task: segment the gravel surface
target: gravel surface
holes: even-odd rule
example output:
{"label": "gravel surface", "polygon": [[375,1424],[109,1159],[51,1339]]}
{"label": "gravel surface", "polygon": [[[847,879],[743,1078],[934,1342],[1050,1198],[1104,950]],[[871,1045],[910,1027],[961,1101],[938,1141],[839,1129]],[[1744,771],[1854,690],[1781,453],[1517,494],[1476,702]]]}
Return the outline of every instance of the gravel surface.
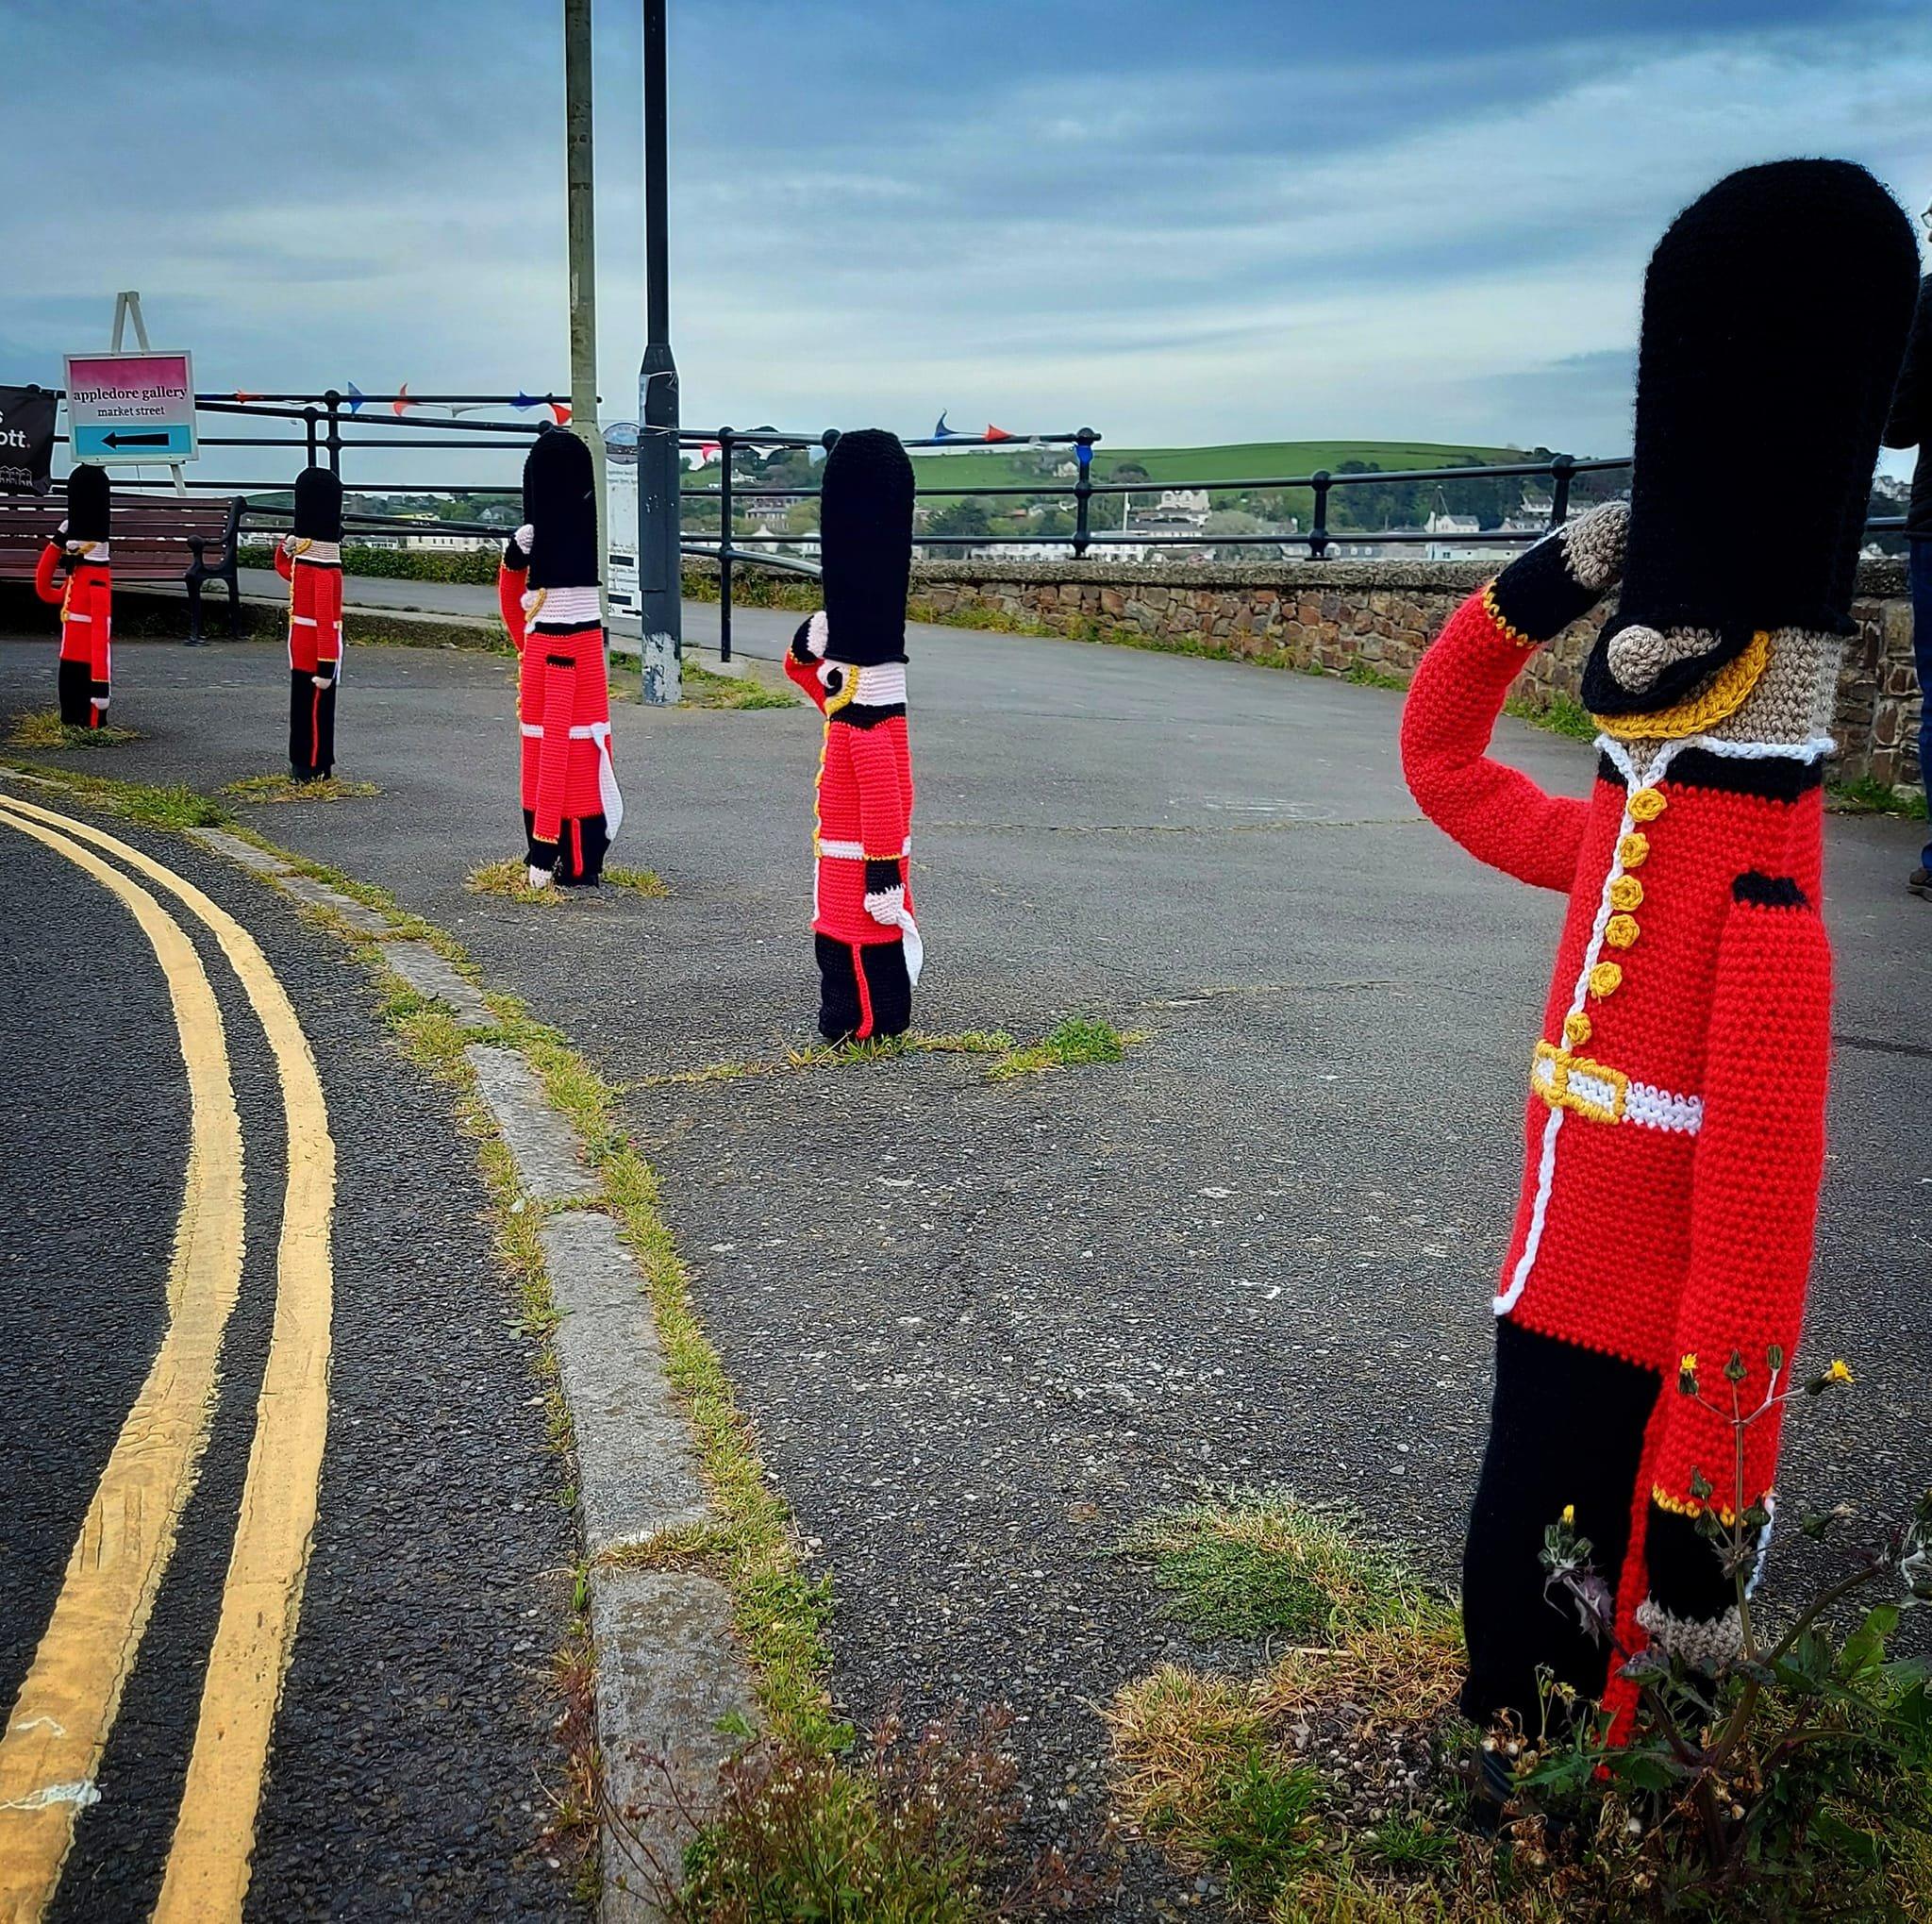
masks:
{"label": "gravel surface", "polygon": [[[380,783],[383,799],[357,807],[248,811],[271,835],[396,890],[628,1086],[626,1114],[656,1164],[705,1316],[816,1556],[837,1575],[838,1689],[862,1720],[900,1690],[917,1706],[1007,1698],[1017,1709],[1038,1835],[1078,1832],[1095,1820],[1103,1736],[1091,1706],[1154,1661],[1182,1649],[1141,1571],[1108,1552],[1133,1520],[1209,1482],[1254,1481],[1351,1501],[1448,1578],[1484,1433],[1493,1285],[1520,1172],[1523,1084],[1562,904],[1478,866],[1418,816],[1395,762],[1397,694],[1211,661],[936,627],[911,636],[919,901],[929,962],[915,1010],[927,1031],[1003,1027],[1027,1036],[1075,1012],[1149,1031],[1124,1062],[994,1086],[972,1058],[931,1058],[697,1084],[650,1079],[719,1062],[775,1061],[814,1018],[807,834],[818,722],[812,713],[615,711],[618,762],[631,804],[618,859],[659,870],[669,899],[604,895],[546,914],[466,895],[463,874],[514,849],[515,754],[508,663],[449,652],[361,651],[342,699],[343,772]],[[1890,1493],[1927,1476],[1932,1178],[1924,1155],[1925,908],[1901,888],[1917,843],[1910,824],[1842,818],[1828,830],[1841,1048],[1813,1318],[1817,1347],[1858,1363],[1862,1389],[1791,1426],[1786,1493],[1796,1501]],[[151,732],[112,765],[216,782],[274,765],[277,699],[272,650],[129,651],[116,717]],[[1506,719],[1499,751],[1555,790],[1587,792],[1591,751]],[[741,610],[739,646],[774,657],[797,617]],[[1137,1873],[1119,1915],[1156,1915],[1164,1901]],[[0,649],[0,708],[18,682],[20,651]]]}
{"label": "gravel surface", "polygon": [[[530,1344],[510,1326],[515,1305],[490,1249],[481,1182],[445,1091],[400,1058],[376,1018],[367,976],[337,940],[307,928],[270,891],[180,838],[108,824],[205,889],[253,929],[291,995],[319,1062],[339,1159],[330,1424],[315,1546],[260,1815],[248,1915],[269,1918],[562,1918],[587,1915],[538,1845],[549,1811],[541,1785],[560,1780],[548,1659],[562,1636],[575,1538],[558,1497],[570,1472],[548,1449]],[[124,910],[66,862],[0,828],[0,1021],[9,1069],[0,1167],[0,1276],[7,1278],[0,1366],[10,1418],[0,1430],[0,1624],[8,1699],[41,1631],[78,1518],[158,1336],[187,1135],[185,1082],[158,965]],[[258,1026],[198,926],[182,912],[222,1000],[243,1131],[249,1215],[242,1291],[224,1350],[224,1386],[203,1469],[99,1775],[102,1800],[83,1819],[53,1916],[80,1921],[145,1917],[158,1886],[234,1527],[273,1307],[283,1163],[278,1084]]]}

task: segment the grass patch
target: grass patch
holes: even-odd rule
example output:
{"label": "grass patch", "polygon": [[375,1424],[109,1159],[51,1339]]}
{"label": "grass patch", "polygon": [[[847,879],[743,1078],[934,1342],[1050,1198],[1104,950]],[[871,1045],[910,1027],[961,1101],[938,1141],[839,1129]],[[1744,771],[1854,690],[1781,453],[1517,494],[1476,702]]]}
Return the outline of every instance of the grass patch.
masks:
{"label": "grass patch", "polygon": [[1075,1018],[1063,1022],[1039,1041],[1022,1045],[1005,1030],[937,1033],[911,1031],[900,1036],[791,1049],[783,1059],[732,1061],[641,1079],[636,1088],[714,1083],[812,1070],[870,1065],[909,1055],[966,1055],[991,1058],[986,1079],[999,1082],[1079,1062],[1120,1061],[1127,1048],[1147,1040],[1146,1030],[1121,1031],[1100,1018]]}
{"label": "grass patch", "polygon": [[92,749],[113,746],[142,739],[136,730],[110,724],[95,728],[71,727],[63,722],[57,708],[19,713],[13,720],[7,738],[7,746],[31,750]]}
{"label": "grass patch", "polygon": [[1121,1554],[1150,1559],[1169,1614],[1197,1631],[1241,1637],[1282,1635],[1299,1644],[1331,1643],[1349,1631],[1404,1627],[1437,1614],[1426,1589],[1400,1558],[1362,1539],[1345,1513],[1306,1505],[1288,1494],[1236,1492],[1224,1500],[1206,1500],[1156,1517],[1139,1527],[1121,1546]]}
{"label": "grass patch", "polygon": [[1074,1017],[1064,1020],[1036,1043],[1010,1048],[988,1070],[988,1080],[1005,1081],[1074,1064],[1120,1062],[1128,1047],[1147,1040],[1145,1030],[1122,1031],[1101,1017]]}
{"label": "grass patch", "polygon": [[1878,813],[1899,818],[1923,821],[1928,818],[1927,797],[1924,791],[1888,785],[1868,775],[1849,781],[1827,783],[1827,793],[1833,811],[1848,813]]}
{"label": "grass patch", "polygon": [[1568,694],[1557,694],[1540,703],[1520,695],[1512,695],[1504,703],[1504,712],[1549,731],[1583,741],[1593,741],[1601,731],[1600,725],[1582,703]]}
{"label": "grass patch", "polygon": [[618,865],[606,867],[602,872],[603,883],[650,898],[662,898],[669,895],[670,890],[656,871]]}
{"label": "grass patch", "polygon": [[234,828],[231,812],[223,803],[183,785],[137,784],[8,758],[7,765],[60,785],[74,795],[130,821],[171,829],[208,827]]}
{"label": "grass patch", "polygon": [[682,707],[731,711],[746,711],[798,707],[796,696],[749,678],[715,673],[688,659],[681,666]]}
{"label": "grass patch", "polygon": [[548,908],[558,908],[563,901],[563,892],[555,884],[540,888],[532,887],[527,878],[527,865],[520,860],[507,859],[474,869],[465,878],[465,888],[473,893],[493,895],[519,902],[536,904]]}
{"label": "grass patch", "polygon": [[1385,673],[1367,662],[1359,660],[1351,664],[1342,678],[1354,685],[1368,686],[1405,693],[1409,685],[1406,678]]}
{"label": "grass patch", "polygon": [[226,784],[218,792],[223,795],[252,804],[299,803],[327,803],[375,797],[381,792],[375,784],[364,781],[346,781],[333,776],[310,781],[298,781],[290,775],[269,774],[241,778]]}

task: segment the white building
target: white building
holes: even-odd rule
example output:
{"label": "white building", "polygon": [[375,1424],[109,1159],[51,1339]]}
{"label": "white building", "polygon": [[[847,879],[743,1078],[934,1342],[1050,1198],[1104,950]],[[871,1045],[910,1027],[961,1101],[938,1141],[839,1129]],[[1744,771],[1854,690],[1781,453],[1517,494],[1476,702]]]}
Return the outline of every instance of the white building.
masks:
{"label": "white building", "polygon": [[1424,544],[1423,557],[1427,561],[1450,561],[1506,559],[1520,551],[1517,543],[1500,544],[1491,539],[1484,540],[1478,520],[1473,516],[1457,516],[1439,511],[1430,513],[1424,529],[1432,538]]}

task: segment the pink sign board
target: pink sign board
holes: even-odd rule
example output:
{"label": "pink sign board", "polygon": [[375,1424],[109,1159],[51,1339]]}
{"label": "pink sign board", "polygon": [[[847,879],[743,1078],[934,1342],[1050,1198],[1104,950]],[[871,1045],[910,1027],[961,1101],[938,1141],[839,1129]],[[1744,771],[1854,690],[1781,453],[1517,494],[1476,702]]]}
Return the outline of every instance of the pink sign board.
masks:
{"label": "pink sign board", "polygon": [[187,353],[145,351],[76,355],[66,357],[66,402],[73,460],[90,462],[178,462],[197,458],[192,360]]}

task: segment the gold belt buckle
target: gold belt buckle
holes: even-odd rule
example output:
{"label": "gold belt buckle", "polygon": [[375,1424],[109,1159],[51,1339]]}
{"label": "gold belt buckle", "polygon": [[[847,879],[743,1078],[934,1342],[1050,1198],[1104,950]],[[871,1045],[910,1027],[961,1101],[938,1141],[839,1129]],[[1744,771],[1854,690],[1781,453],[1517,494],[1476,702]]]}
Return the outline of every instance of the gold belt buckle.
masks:
{"label": "gold belt buckle", "polygon": [[1536,1046],[1531,1075],[1532,1088],[1550,1107],[1569,1109],[1595,1122],[1617,1123],[1624,1118],[1630,1079],[1622,1072],[1542,1040]]}

